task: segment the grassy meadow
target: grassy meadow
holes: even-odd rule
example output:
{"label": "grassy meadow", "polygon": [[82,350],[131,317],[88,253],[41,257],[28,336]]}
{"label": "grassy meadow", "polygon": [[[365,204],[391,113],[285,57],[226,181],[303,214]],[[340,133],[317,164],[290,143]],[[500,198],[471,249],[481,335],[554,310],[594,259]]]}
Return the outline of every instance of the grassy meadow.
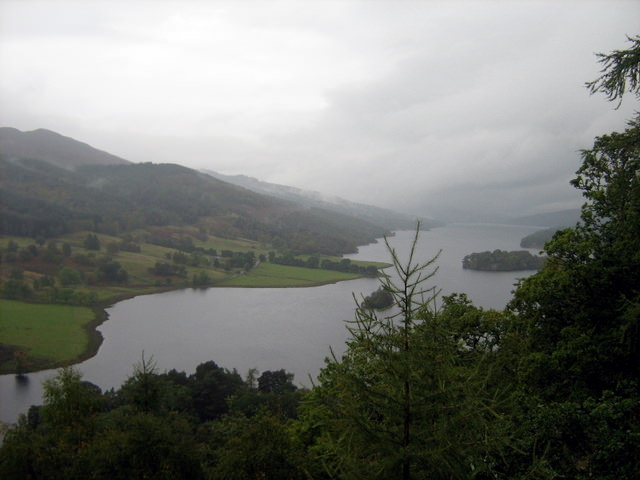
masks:
{"label": "grassy meadow", "polygon": [[[82,356],[85,352],[89,341],[87,325],[95,319],[95,314],[91,308],[68,305],[33,304],[17,301],[0,299],[0,343],[26,351],[29,361],[28,367],[48,366],[52,364],[59,365],[70,363]],[[5,360],[0,366],[0,372],[12,371],[14,364],[13,360]]]}

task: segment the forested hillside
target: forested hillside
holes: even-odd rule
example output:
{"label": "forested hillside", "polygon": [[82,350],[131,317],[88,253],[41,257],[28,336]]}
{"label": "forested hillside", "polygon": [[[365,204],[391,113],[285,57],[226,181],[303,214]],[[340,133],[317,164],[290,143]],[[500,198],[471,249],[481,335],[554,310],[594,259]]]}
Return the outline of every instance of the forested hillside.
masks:
{"label": "forested hillside", "polygon": [[[326,198],[318,192],[311,192],[288,186],[273,184],[243,175],[223,175],[216,172],[204,170],[209,174],[224,181],[243,187],[256,192],[265,194],[311,207],[337,212],[347,216],[359,218],[389,230],[409,230],[414,228],[416,224],[416,219],[413,215],[404,214],[378,207],[348,201],[341,198]],[[419,218],[421,225],[426,229],[439,226],[443,223],[433,219]]]}
{"label": "forested hillside", "polygon": [[563,227],[553,227],[547,229],[539,230],[525,237],[521,240],[520,245],[523,248],[537,248],[542,249],[546,242],[550,241],[555,233]]}
{"label": "forested hillside", "polygon": [[227,183],[185,167],[171,164],[137,164],[80,166],[71,171],[37,159],[18,159],[1,155],[0,160],[0,194],[3,200],[1,215],[0,234],[50,238],[67,233],[84,230],[113,235],[119,235],[139,229],[172,225],[194,225],[207,234],[230,238],[240,237],[274,244],[275,248],[287,249],[297,253],[337,254],[355,251],[357,245],[369,243],[388,232],[382,228],[356,218],[318,209],[314,209],[255,193]]}

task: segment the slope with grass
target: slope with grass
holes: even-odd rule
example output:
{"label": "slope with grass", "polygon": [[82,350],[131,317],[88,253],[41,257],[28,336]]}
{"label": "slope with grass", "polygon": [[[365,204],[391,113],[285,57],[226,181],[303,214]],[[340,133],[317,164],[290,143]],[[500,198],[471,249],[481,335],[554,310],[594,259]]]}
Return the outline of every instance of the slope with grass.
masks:
{"label": "slope with grass", "polygon": [[95,314],[90,308],[68,305],[31,304],[22,302],[2,299],[0,303],[0,339],[4,354],[0,359],[0,373],[15,371],[15,362],[12,354],[22,350],[26,355],[25,371],[34,370],[73,363],[86,356],[88,346],[98,343],[92,336],[98,334],[89,327],[95,320]]}

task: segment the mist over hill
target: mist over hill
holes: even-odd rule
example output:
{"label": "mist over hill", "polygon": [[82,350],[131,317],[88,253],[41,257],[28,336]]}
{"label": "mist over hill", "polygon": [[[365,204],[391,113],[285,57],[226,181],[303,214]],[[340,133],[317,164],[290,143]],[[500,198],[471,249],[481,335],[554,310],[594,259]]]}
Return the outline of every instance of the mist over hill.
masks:
{"label": "mist over hill", "polygon": [[567,210],[531,215],[511,219],[508,223],[519,225],[531,225],[545,227],[573,227],[580,219],[580,209],[567,209]]}
{"label": "mist over hill", "polygon": [[83,165],[110,165],[127,164],[131,162],[93,147],[87,144],[45,129],[38,129],[33,131],[23,132],[14,128],[6,127],[0,127],[0,153],[7,158],[15,158],[38,159],[65,169],[71,169]]}
{"label": "mist over hill", "polygon": [[431,228],[443,225],[443,222],[434,219],[414,216],[375,206],[352,202],[339,197],[327,196],[319,192],[305,190],[294,187],[266,182],[244,175],[225,175],[209,170],[201,170],[204,172],[223,181],[237,185],[253,191],[302,204],[307,206],[329,210],[362,219],[389,230],[412,229],[416,227],[416,221],[420,221],[422,228]]}
{"label": "mist over hill", "polygon": [[3,199],[1,214],[0,233],[33,237],[52,237],[79,230],[87,230],[115,235],[139,229],[170,226],[193,226],[203,233],[230,238],[245,238],[265,242],[277,248],[300,253],[340,254],[355,251],[358,245],[371,243],[391,230],[362,218],[252,191],[189,168],[173,164],[131,163],[64,136],[41,130],[25,133],[5,128],[3,132],[6,141],[0,143],[0,193]]}

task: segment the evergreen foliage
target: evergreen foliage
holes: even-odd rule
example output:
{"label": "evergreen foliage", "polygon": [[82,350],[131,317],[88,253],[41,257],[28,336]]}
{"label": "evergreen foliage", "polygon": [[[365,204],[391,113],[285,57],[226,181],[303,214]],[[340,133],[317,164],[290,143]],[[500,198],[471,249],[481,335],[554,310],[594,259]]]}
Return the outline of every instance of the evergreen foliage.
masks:
{"label": "evergreen foliage", "polygon": [[545,244],[552,239],[555,232],[561,228],[553,227],[546,229],[537,231],[524,237],[520,243],[520,247],[533,249],[534,248],[543,249]]}
{"label": "evergreen foliage", "polygon": [[423,285],[432,278],[437,269],[432,267],[437,257],[423,264],[412,263],[418,236],[417,231],[408,261],[404,265],[388,243],[397,280],[384,276],[381,287],[392,295],[394,307],[390,316],[380,317],[367,307],[357,307],[355,320],[348,329],[352,337],[347,341],[347,350],[341,358],[329,358],[319,378],[320,383],[312,391],[306,413],[308,422],[319,427],[315,451],[331,478],[359,479],[468,478],[492,471],[494,466],[486,460],[503,446],[504,437],[490,434],[502,427],[500,392],[489,388],[487,373],[481,361],[466,354],[466,350],[448,329],[442,313],[435,308],[437,289]]}
{"label": "evergreen foliage", "polygon": [[312,256],[307,259],[300,258],[291,253],[287,253],[279,256],[273,255],[270,259],[271,263],[282,265],[310,268],[319,268],[325,270],[330,270],[348,273],[353,273],[373,277],[377,275],[378,271],[377,267],[373,265],[363,266],[357,264],[353,262],[348,258],[344,258],[339,261],[334,261],[325,258],[321,261],[317,256]]}
{"label": "evergreen foliage", "polygon": [[[9,429],[0,448],[0,479],[106,479],[156,478],[164,479],[239,478],[303,478],[301,446],[291,434],[287,412],[296,411],[300,396],[290,374],[283,371],[262,373],[264,377],[279,379],[277,388],[264,392],[241,380],[237,373],[220,368],[212,361],[198,366],[195,374],[188,376],[175,370],[162,374],[157,373],[154,360],[143,355],[132,375],[119,390],[102,393],[98,387],[82,380],[79,372],[72,368],[61,369],[57,376],[45,383],[44,406],[31,408],[28,414],[21,416],[17,425]],[[244,405],[253,404],[257,409],[231,407],[240,396]],[[292,409],[279,408],[290,401]]]}
{"label": "evergreen foliage", "polygon": [[[549,460],[558,475],[568,478],[639,478],[640,425],[637,414],[640,403],[640,234],[640,114],[636,113],[625,130],[597,137],[592,148],[582,152],[583,162],[572,184],[583,192],[586,202],[582,209],[581,222],[574,228],[560,231],[546,244],[547,264],[539,273],[522,281],[516,291],[510,306],[527,326],[529,343],[523,355],[522,387],[530,401],[530,409],[522,418],[539,432],[538,444],[550,453]],[[632,93],[639,95],[637,78],[640,65],[640,37],[635,37],[630,49],[599,56],[604,65],[603,76],[589,84],[593,92],[602,91],[612,100],[621,99],[627,88],[627,80]]]}

